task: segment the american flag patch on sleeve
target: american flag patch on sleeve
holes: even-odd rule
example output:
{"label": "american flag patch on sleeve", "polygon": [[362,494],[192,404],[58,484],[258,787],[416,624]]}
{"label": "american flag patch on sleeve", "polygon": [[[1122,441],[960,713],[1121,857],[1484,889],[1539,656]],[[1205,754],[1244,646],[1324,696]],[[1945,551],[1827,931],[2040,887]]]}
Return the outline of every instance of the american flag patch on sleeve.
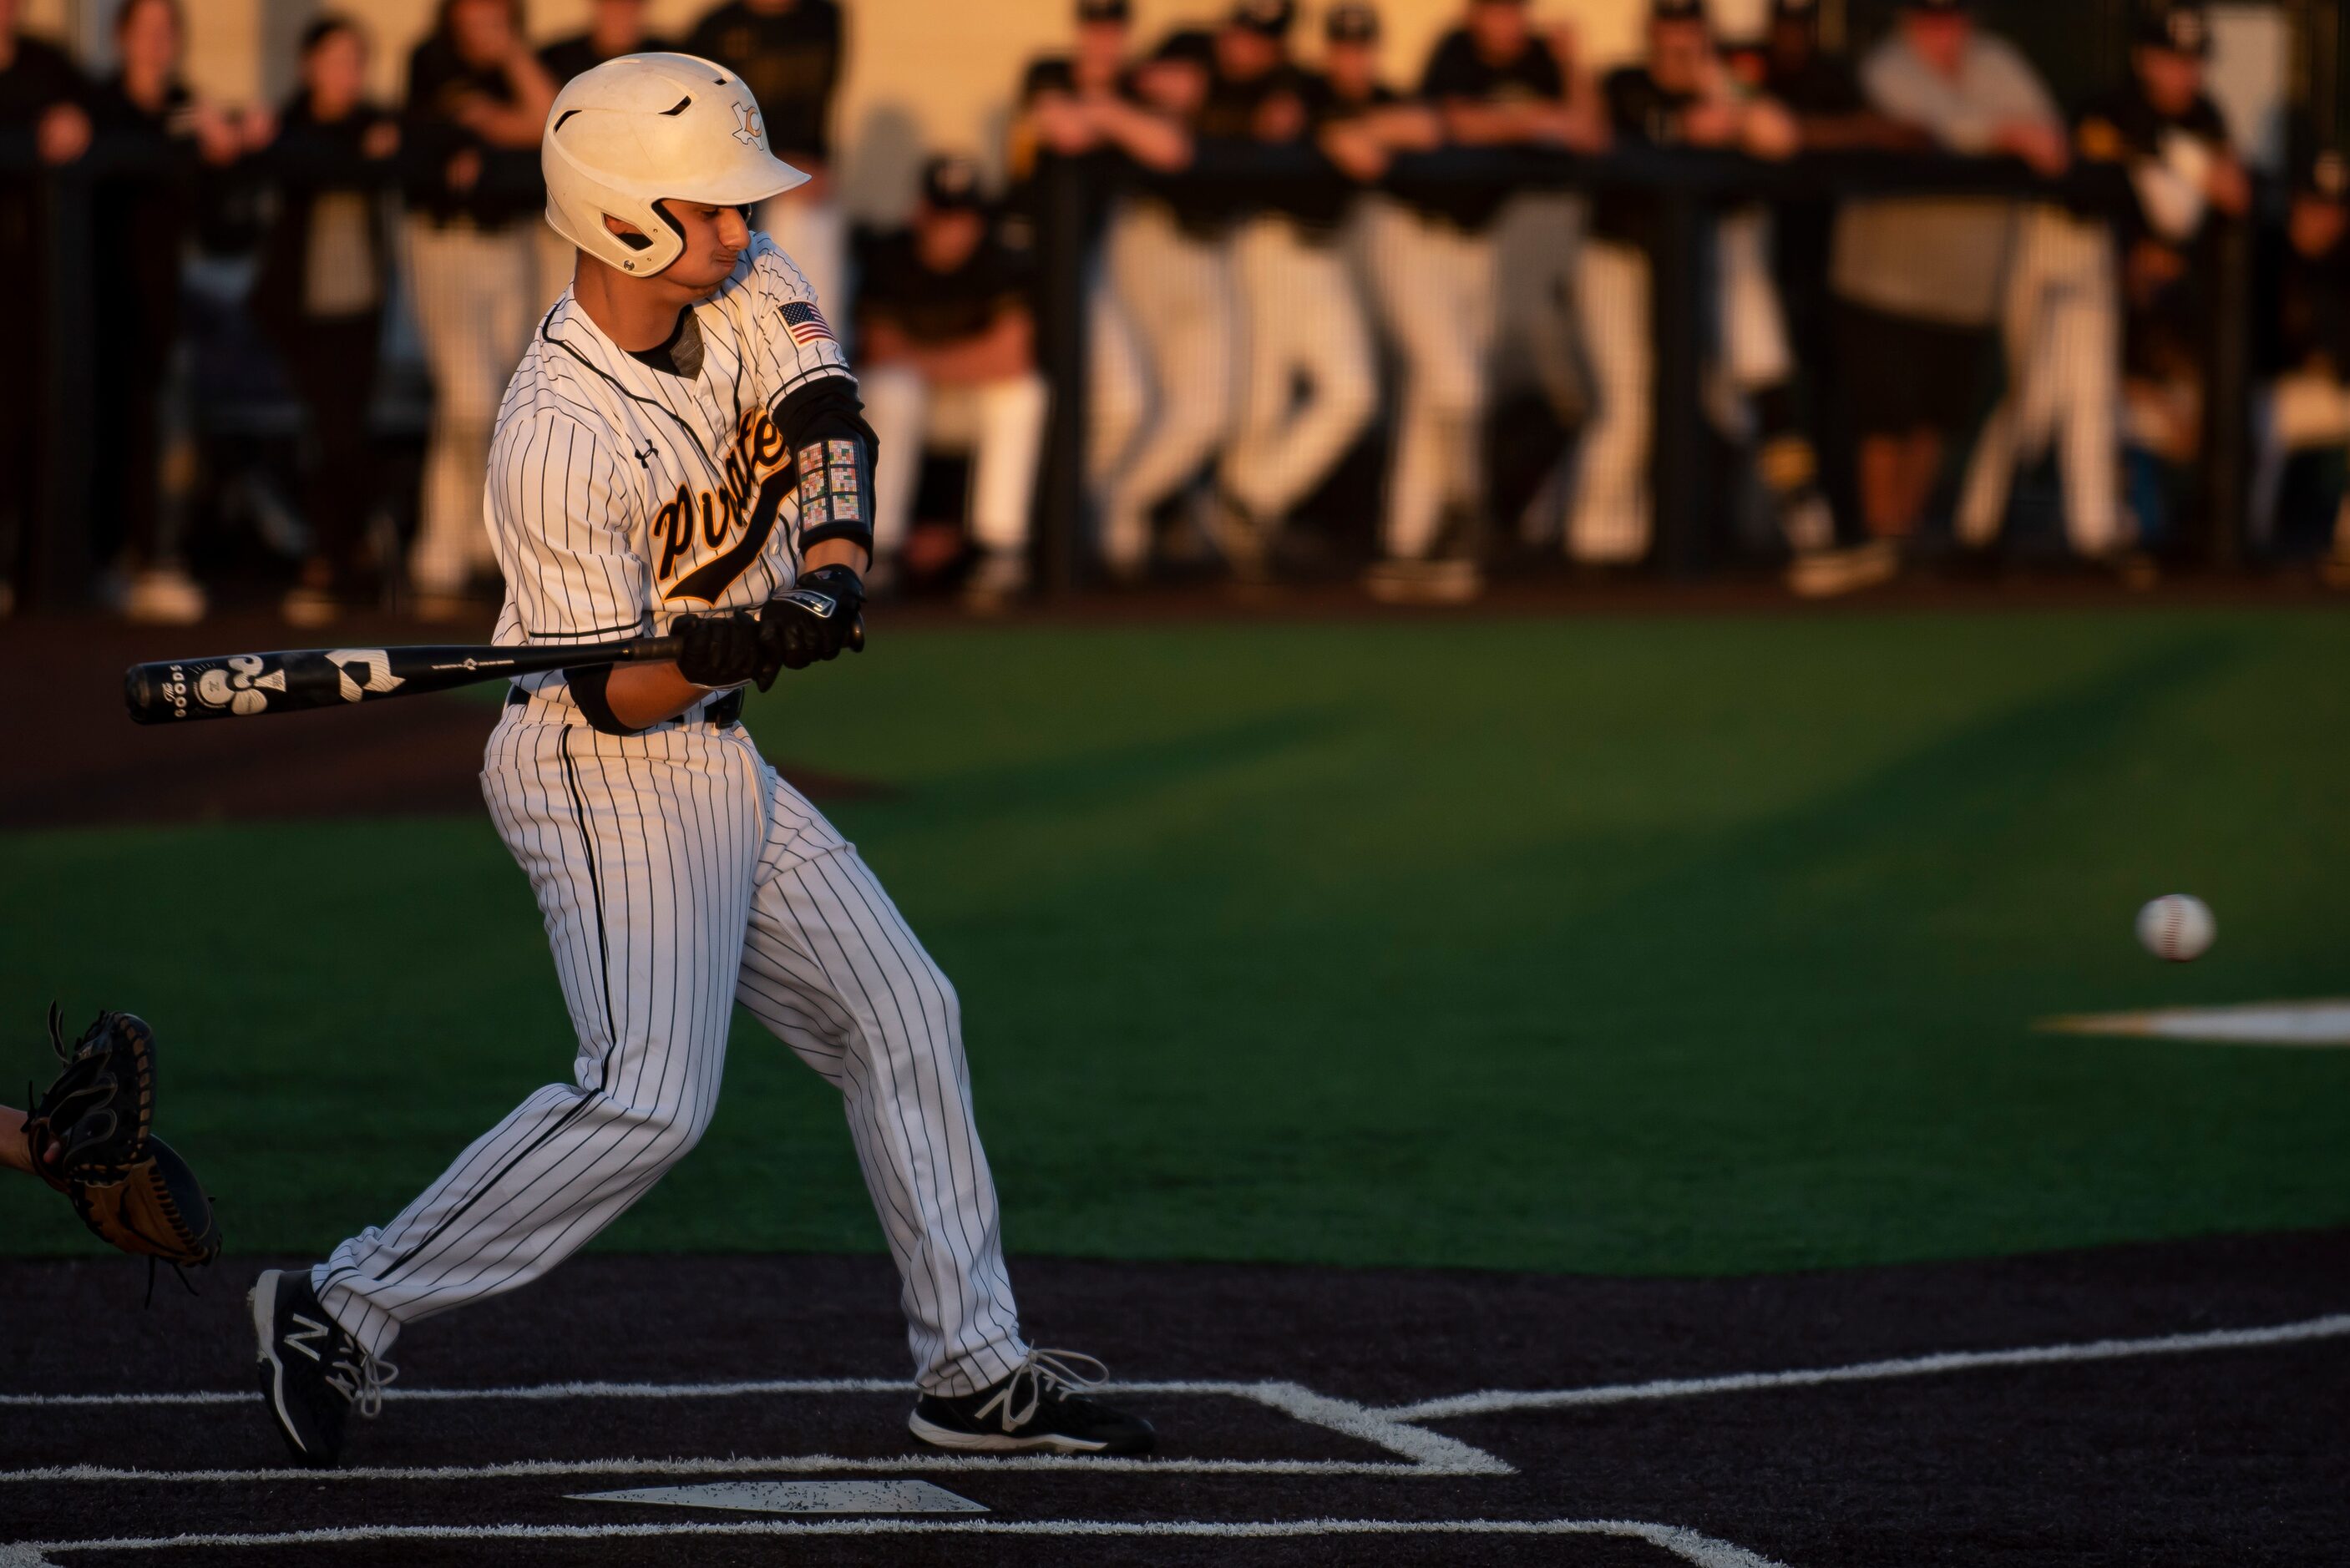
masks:
{"label": "american flag patch on sleeve", "polygon": [[781,317],[791,337],[797,346],[805,347],[819,341],[837,341],[835,335],[819,309],[812,303],[793,300],[781,306]]}

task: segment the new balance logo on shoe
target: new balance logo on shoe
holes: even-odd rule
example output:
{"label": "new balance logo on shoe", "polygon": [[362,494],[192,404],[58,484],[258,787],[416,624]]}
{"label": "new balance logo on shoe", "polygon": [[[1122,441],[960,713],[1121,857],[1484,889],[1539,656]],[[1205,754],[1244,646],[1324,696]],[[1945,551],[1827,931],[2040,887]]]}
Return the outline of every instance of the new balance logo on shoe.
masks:
{"label": "new balance logo on shoe", "polygon": [[289,1348],[300,1351],[316,1363],[323,1360],[318,1344],[325,1342],[330,1326],[297,1314],[290,1314],[290,1323],[298,1326],[301,1332],[288,1332],[285,1336],[285,1342]]}

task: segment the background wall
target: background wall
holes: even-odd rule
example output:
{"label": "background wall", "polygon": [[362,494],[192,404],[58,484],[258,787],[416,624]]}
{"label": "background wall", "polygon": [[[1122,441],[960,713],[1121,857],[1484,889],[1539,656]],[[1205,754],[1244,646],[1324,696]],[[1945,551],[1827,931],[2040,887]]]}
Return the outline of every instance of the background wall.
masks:
{"label": "background wall", "polygon": [[[849,67],[837,110],[847,200],[862,215],[889,214],[903,208],[922,151],[947,148],[997,161],[1011,93],[1027,59],[1061,46],[1068,32],[1071,0],[849,0]],[[317,0],[184,0],[191,25],[190,77],[201,90],[229,101],[276,100],[290,87],[292,40],[320,6]],[[2217,6],[2222,47],[2214,88],[2250,146],[2271,149],[2290,63],[2285,16],[2273,4]],[[1647,0],[1534,0],[1538,25],[1573,24],[1595,62],[1613,62],[1637,51]],[[375,35],[374,78],[383,97],[399,96],[407,52],[429,26],[437,0],[345,0],[337,7],[362,16]],[[1458,17],[1461,0],[1382,0],[1388,74],[1400,83],[1416,75],[1435,38]],[[75,40],[88,59],[103,61],[115,0],[27,0],[34,26]],[[1135,0],[1139,34],[1149,39],[1180,23],[1210,20],[1227,8],[1222,0]],[[2078,60],[2049,63],[2061,86],[2108,78],[2121,54],[2107,26],[2082,42]],[[591,0],[525,0],[531,34],[543,40],[585,27]],[[1832,26],[1873,35],[1892,0],[1830,0],[1825,9]],[[1759,29],[1768,0],[1715,0],[1714,12],[1724,31],[1736,36]],[[681,35],[714,0],[651,0],[652,26]],[[2027,31],[2047,0],[2008,0],[1987,6],[1993,23]],[[1303,53],[1313,54],[1326,0],[1305,0],[1298,35]],[[2081,12],[2103,16],[2118,0],[2097,0]]]}

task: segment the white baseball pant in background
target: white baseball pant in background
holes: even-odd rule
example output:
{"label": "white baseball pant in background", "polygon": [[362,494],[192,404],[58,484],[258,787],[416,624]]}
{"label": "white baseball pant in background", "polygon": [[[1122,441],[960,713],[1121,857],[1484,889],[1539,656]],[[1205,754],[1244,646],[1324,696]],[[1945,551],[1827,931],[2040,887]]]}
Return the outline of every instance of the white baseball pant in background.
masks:
{"label": "white baseball pant in background", "polygon": [[[1106,257],[1097,254],[1089,271],[1087,302],[1086,475],[1089,503],[1097,515],[1107,504],[1108,485],[1130,452],[1149,413],[1149,391],[1146,369],[1133,324],[1110,279]],[[1105,230],[1106,239],[1126,217],[1122,207],[1113,213]]]}
{"label": "white baseball pant in background", "polygon": [[[2251,521],[2255,539],[2264,544],[2273,541],[2286,462],[2295,452],[2350,447],[2350,389],[2336,375],[2324,370],[2301,370],[2281,377],[2261,395],[2256,405],[2255,433],[2256,450]],[[2345,493],[2336,517],[2334,551],[2339,558],[2350,558],[2350,493]]]}
{"label": "white baseball pant in background", "polygon": [[411,578],[418,593],[434,595],[460,594],[473,575],[494,565],[482,505],[489,449],[500,402],[546,301],[538,301],[537,222],[486,230],[462,224],[443,226],[416,217],[406,227],[411,296],[433,388],[419,528],[411,548]]}
{"label": "white baseball pant in background", "polygon": [[840,1093],[866,1183],[897,1267],[920,1387],[945,1396],[972,1392],[1010,1375],[1025,1355],[1002,1252],[996,1194],[974,1123],[956,994],[852,847],[762,759],[747,731],[688,719],[629,737],[595,732],[559,690],[504,709],[486,750],[483,786],[500,835],[534,885],[577,1043],[572,1079],[534,1092],[390,1223],[346,1240],[311,1276],[325,1309],[373,1355],[383,1355],[403,1325],[528,1282],[555,1267],[643,1195],[702,1136],[716,1105],[733,1010],[737,1001]]}
{"label": "white baseball pant in background", "polygon": [[1490,235],[1393,204],[1378,203],[1367,213],[1364,250],[1380,314],[1401,360],[1400,405],[1389,475],[1384,545],[1389,557],[1401,560],[1425,559],[1436,547],[1447,508],[1475,509],[1482,496],[1482,441],[1497,317],[1494,248]]}
{"label": "white baseball pant in background", "polygon": [[1111,278],[1142,354],[1151,391],[1151,412],[1107,487],[1102,541],[1104,557],[1117,571],[1137,572],[1149,556],[1149,513],[1201,470],[1227,436],[1233,416],[1237,323],[1230,263],[1223,244],[1185,233],[1166,207],[1147,202],[1135,203],[1109,235]]}
{"label": "white baseball pant in background", "polygon": [[848,254],[848,224],[843,210],[836,200],[793,192],[767,199],[757,207],[754,228],[767,234],[795,264],[811,286],[821,312],[845,340],[854,318]]}
{"label": "white baseball pant in background", "polygon": [[972,458],[968,527],[973,544],[993,554],[1018,554],[1027,548],[1035,486],[1049,410],[1048,384],[1035,373],[978,383],[932,385],[920,372],[902,364],[864,368],[858,378],[867,416],[882,451],[896,455],[877,466],[874,479],[876,556],[894,559],[908,535],[925,447],[968,451]]}
{"label": "white baseball pant in background", "polygon": [[[1586,348],[1596,385],[1596,406],[1585,432],[1567,533],[1569,550],[1579,560],[1619,563],[1638,560],[1649,549],[1653,528],[1651,474],[1654,408],[1653,269],[1648,254],[1637,246],[1594,239],[1584,244],[1576,294]],[[1724,213],[1716,224],[1713,263],[1715,421],[1735,440],[1751,434],[1745,398],[1789,379],[1794,366],[1775,283],[1769,271],[1768,214],[1756,207]]]}
{"label": "white baseball pant in background", "polygon": [[1334,235],[1320,244],[1308,239],[1291,220],[1267,213],[1244,221],[1232,240],[1232,271],[1241,303],[1242,379],[1237,423],[1221,465],[1222,483],[1253,523],[1276,525],[1326,478],[1375,416],[1378,400],[1377,370],[1368,327],[1352,274]]}
{"label": "white baseball pant in background", "polygon": [[2063,492],[2065,532],[2073,549],[2085,556],[2101,556],[2126,544],[2119,498],[2119,451],[2121,441],[2121,320],[2113,240],[2107,224],[2043,205],[2025,214],[2010,264],[2002,324],[2009,387],[1987,421],[1971,456],[1954,523],[1958,539],[1974,547],[1994,541],[2005,518],[2016,470],[2055,446]]}

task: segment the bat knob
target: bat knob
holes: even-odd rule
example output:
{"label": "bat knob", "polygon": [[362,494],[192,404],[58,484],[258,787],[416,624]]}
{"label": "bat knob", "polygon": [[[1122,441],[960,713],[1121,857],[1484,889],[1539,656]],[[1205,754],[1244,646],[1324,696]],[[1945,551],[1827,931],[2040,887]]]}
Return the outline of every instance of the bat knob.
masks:
{"label": "bat knob", "polygon": [[129,715],[134,722],[144,724],[154,723],[166,717],[167,713],[151,670],[145,666],[134,664],[126,670],[124,679],[124,700]]}
{"label": "bat knob", "polygon": [[865,630],[860,615],[852,624],[846,645],[851,652],[861,652],[865,645]]}

